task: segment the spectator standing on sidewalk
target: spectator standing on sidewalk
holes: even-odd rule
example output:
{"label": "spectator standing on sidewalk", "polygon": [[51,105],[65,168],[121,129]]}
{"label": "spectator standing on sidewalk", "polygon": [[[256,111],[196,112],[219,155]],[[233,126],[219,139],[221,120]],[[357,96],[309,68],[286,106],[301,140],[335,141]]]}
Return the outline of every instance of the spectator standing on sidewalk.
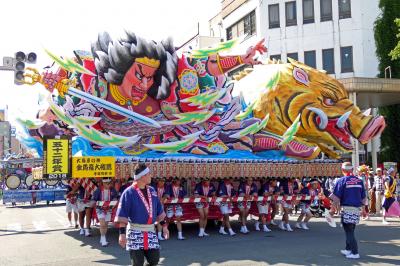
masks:
{"label": "spectator standing on sidewalk", "polygon": [[384,177],[382,174],[382,170],[381,168],[377,168],[376,171],[376,175],[374,178],[374,186],[373,186],[375,193],[375,199],[376,205],[375,203],[376,214],[379,215],[380,215],[382,207],[382,203],[384,195]]}

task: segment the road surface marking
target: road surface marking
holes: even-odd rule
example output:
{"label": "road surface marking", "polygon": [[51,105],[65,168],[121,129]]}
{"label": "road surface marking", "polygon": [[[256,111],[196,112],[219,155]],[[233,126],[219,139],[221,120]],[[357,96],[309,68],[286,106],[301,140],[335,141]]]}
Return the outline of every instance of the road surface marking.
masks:
{"label": "road surface marking", "polygon": [[8,224],[7,227],[7,231],[14,232],[20,232],[22,231],[22,227],[20,223],[10,223],[12,224]]}
{"label": "road surface marking", "polygon": [[46,221],[42,220],[40,221],[32,221],[32,223],[36,231],[40,231],[49,230],[50,228],[47,223]]}

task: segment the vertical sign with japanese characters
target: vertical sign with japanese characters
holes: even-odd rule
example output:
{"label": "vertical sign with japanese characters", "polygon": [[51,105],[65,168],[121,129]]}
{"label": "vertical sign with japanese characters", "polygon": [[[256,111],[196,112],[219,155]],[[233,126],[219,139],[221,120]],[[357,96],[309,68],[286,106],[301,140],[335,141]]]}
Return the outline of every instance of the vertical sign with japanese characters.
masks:
{"label": "vertical sign with japanese characters", "polygon": [[44,141],[44,152],[43,175],[44,179],[54,179],[65,178],[70,177],[71,169],[71,161],[70,163],[71,153],[70,140],[67,138],[45,138]]}

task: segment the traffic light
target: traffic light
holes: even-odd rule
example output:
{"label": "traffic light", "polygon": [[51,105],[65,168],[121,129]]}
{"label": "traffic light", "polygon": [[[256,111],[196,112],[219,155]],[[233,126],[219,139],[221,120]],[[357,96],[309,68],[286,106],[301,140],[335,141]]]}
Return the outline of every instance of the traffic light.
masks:
{"label": "traffic light", "polygon": [[21,51],[15,53],[14,62],[14,83],[18,85],[19,85],[23,84],[22,80],[24,79],[25,63],[33,64],[36,63],[37,57],[36,53],[32,52],[28,53],[28,55]]}

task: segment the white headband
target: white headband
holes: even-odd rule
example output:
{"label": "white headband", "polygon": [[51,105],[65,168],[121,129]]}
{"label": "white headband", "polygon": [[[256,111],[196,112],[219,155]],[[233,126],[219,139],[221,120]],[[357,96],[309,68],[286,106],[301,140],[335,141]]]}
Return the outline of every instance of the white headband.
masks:
{"label": "white headband", "polygon": [[353,166],[351,165],[342,165],[342,169],[345,170],[352,170],[353,168]]}
{"label": "white headband", "polygon": [[149,168],[145,168],[143,171],[136,175],[135,173],[134,178],[134,180],[138,180],[139,179],[150,172],[150,169]]}

